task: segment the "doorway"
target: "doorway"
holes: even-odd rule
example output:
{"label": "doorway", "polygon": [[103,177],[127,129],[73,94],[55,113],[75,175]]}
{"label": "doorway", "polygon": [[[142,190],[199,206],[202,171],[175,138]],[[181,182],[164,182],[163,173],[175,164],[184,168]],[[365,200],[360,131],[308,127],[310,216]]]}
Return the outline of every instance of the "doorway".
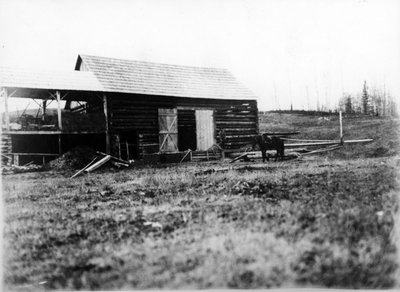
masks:
{"label": "doorway", "polygon": [[178,110],[178,145],[179,151],[185,151],[189,149],[193,150],[197,150],[196,129],[196,117],[195,110],[187,109]]}
{"label": "doorway", "polygon": [[196,110],[195,115],[196,113],[196,131],[197,149],[202,151],[207,150],[215,144],[215,134],[214,115],[213,110]]}

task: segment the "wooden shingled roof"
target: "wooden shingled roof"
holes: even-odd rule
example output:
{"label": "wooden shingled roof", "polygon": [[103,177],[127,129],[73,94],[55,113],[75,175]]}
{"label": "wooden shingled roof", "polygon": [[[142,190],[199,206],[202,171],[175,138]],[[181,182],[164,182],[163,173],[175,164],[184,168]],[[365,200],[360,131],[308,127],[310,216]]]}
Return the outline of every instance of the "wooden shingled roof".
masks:
{"label": "wooden shingled roof", "polygon": [[5,67],[0,67],[0,87],[21,88],[57,90],[89,91],[104,91],[103,87],[96,77],[92,72],[66,71],[49,71],[20,69]]}
{"label": "wooden shingled roof", "polygon": [[149,62],[118,59],[84,55],[79,55],[76,65],[76,70],[85,70],[93,72],[100,82],[104,89],[103,91],[169,96],[201,98],[232,99],[256,99],[255,95],[236,80],[227,70],[222,69],[172,65]]}

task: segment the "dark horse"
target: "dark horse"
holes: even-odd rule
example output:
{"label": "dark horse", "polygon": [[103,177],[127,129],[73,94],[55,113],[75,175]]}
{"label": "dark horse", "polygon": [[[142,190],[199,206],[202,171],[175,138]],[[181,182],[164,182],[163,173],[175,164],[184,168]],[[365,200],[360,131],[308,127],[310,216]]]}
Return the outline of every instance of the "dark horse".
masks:
{"label": "dark horse", "polygon": [[274,136],[270,136],[264,135],[261,134],[253,137],[253,151],[258,143],[260,149],[262,153],[263,162],[265,162],[265,158],[268,162],[270,158],[266,155],[266,151],[269,150],[276,150],[277,152],[275,158],[276,162],[279,156],[282,160],[284,156],[284,141],[278,137]]}

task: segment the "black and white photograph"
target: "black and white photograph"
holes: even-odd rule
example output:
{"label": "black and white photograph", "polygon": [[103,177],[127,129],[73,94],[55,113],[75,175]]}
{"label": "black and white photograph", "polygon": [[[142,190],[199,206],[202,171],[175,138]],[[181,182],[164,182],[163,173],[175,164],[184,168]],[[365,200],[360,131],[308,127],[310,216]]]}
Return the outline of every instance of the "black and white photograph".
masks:
{"label": "black and white photograph", "polygon": [[82,291],[267,289],[274,290],[377,289],[400,289],[400,0],[0,0],[1,256],[1,291]]}

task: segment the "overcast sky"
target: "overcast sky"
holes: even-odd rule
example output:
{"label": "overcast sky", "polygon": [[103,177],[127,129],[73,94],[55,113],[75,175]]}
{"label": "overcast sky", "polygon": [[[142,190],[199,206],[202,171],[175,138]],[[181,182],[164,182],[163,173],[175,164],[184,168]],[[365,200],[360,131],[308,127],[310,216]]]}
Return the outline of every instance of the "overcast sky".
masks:
{"label": "overcast sky", "polygon": [[344,91],[355,94],[361,91],[364,79],[370,85],[387,89],[398,98],[400,90],[400,1],[396,0],[259,0],[181,0],[146,0],[142,1],[102,0],[44,0],[8,1],[0,0],[0,65],[59,70],[73,70],[78,53],[175,64],[227,68],[240,81],[257,95],[260,110],[289,107],[292,100],[295,109],[315,109],[317,100],[333,108]]}

